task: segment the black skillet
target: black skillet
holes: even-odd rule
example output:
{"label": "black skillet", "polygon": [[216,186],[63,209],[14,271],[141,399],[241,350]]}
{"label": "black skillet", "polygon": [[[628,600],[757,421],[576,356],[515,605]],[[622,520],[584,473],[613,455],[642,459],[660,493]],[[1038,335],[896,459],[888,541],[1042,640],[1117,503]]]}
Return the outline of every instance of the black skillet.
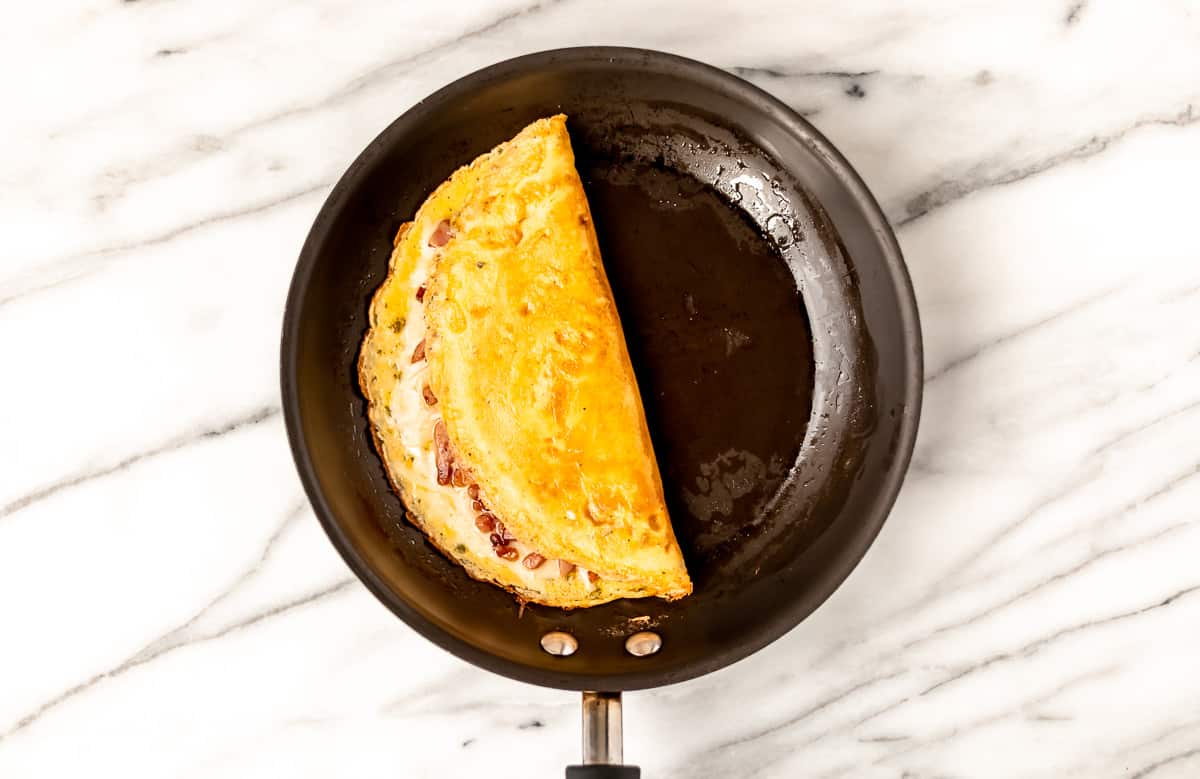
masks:
{"label": "black skillet", "polygon": [[[590,47],[543,52],[503,62],[460,79],[414,106],[373,141],[339,181],[320,212],[301,253],[287,302],[282,339],[282,396],[292,450],[314,510],[345,561],[380,600],[422,635],[477,666],[518,680],[562,689],[620,692],[684,681],[738,661],[786,633],[820,605],[863,557],[896,498],[914,443],[921,398],[922,353],[915,299],[894,235],[871,194],[843,157],[813,127],[769,94],[719,69],[667,54],[634,49]],[[695,584],[695,593],[682,601],[628,600],[572,612],[532,605],[521,612],[511,595],[468,578],[404,521],[404,506],[389,487],[371,440],[354,368],[371,294],[383,278],[394,232],[449,173],[541,117],[564,111],[651,425],[673,522]],[[619,756],[619,696],[585,695],[585,764],[567,775],[609,777],[637,775]],[[649,629],[662,639],[659,652],[637,657],[625,649],[628,635]],[[572,656],[551,656],[539,642],[553,630],[573,636],[578,648]]]}

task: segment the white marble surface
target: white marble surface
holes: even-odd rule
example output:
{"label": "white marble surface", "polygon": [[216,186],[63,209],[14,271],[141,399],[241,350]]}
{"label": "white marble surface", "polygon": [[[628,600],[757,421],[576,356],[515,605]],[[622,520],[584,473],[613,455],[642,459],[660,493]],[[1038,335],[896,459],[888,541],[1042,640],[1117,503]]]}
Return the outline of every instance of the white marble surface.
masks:
{"label": "white marble surface", "polygon": [[578,754],[576,697],[494,678],[436,650],[390,615],[346,572],[302,498],[280,422],[276,357],[282,302],[299,246],[330,185],[369,139],[413,102],[457,76],[510,55],[569,44],[619,43],[671,50],[741,72],[807,114],[858,167],[898,227],[921,307],[927,352],[927,402],[914,466],[892,517],[861,567],[813,618],[759,655],[705,679],[627,697],[627,755],[651,777],[1193,777],[1200,772],[1200,6],[1188,0],[685,2],[634,0],[460,0],[456,3],[110,1],[13,4],[0,27],[3,96],[0,155],[0,353],[6,357],[0,430],[0,777],[314,777],[554,776]]}

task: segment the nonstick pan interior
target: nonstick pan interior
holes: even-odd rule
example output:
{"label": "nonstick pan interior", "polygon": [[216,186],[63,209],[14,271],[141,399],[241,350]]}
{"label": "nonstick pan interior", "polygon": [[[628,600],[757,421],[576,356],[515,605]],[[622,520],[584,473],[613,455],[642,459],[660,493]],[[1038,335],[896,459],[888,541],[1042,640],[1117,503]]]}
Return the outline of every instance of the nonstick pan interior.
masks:
{"label": "nonstick pan interior", "polygon": [[[302,479],[319,518],[347,562],[381,601],[427,637],[479,666],[525,681],[562,688],[628,690],[684,680],[736,661],[786,632],[827,598],[866,551],[893,502],[909,458],[919,413],[921,358],[915,305],[895,240],[876,204],[842,158],[808,124],[763,92],[719,70],[668,55],[627,49],[591,48],[547,52],[512,60],[460,80],[417,105],[374,140],[334,189],[304,246],[288,300],[282,350],[283,395],[288,429]],[[644,399],[672,516],[697,590],[679,603],[634,599],[573,612],[532,605],[521,611],[509,594],[470,579],[410,526],[373,447],[354,369],[370,295],[383,278],[395,230],[450,173],[535,119],[564,111]],[[650,627],[665,643],[657,655],[637,659],[624,652],[625,636]],[[545,654],[538,639],[549,630],[567,630],[579,640],[579,652],[565,659]]]}

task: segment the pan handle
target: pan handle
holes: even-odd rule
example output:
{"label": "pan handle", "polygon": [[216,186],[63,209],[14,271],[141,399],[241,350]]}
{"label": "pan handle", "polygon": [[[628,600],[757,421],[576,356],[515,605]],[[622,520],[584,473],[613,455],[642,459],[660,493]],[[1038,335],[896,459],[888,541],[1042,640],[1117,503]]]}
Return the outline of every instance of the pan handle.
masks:
{"label": "pan handle", "polygon": [[640,779],[640,768],[623,764],[622,715],[622,701],[620,692],[584,692],[582,698],[582,741],[583,765],[567,766],[565,779]]}
{"label": "pan handle", "polygon": [[576,765],[568,766],[566,770],[566,779],[640,779],[641,775],[639,767],[624,765],[597,765]]}

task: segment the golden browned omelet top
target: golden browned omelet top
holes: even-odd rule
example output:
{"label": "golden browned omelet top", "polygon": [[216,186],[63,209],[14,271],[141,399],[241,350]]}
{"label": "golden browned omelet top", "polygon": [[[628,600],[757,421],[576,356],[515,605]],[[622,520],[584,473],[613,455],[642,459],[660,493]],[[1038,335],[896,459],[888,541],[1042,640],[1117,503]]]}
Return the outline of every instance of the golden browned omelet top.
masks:
{"label": "golden browned omelet top", "polygon": [[665,506],[660,477],[622,330],[603,266],[584,191],[575,167],[564,115],[536,121],[509,142],[453,176],[420,211],[413,234],[421,235],[423,220],[448,219],[451,237],[436,258],[425,299],[429,376],[458,459],[468,467],[512,532],[545,554],[572,560],[604,577],[639,581],[653,593],[678,598],[692,590]]}

